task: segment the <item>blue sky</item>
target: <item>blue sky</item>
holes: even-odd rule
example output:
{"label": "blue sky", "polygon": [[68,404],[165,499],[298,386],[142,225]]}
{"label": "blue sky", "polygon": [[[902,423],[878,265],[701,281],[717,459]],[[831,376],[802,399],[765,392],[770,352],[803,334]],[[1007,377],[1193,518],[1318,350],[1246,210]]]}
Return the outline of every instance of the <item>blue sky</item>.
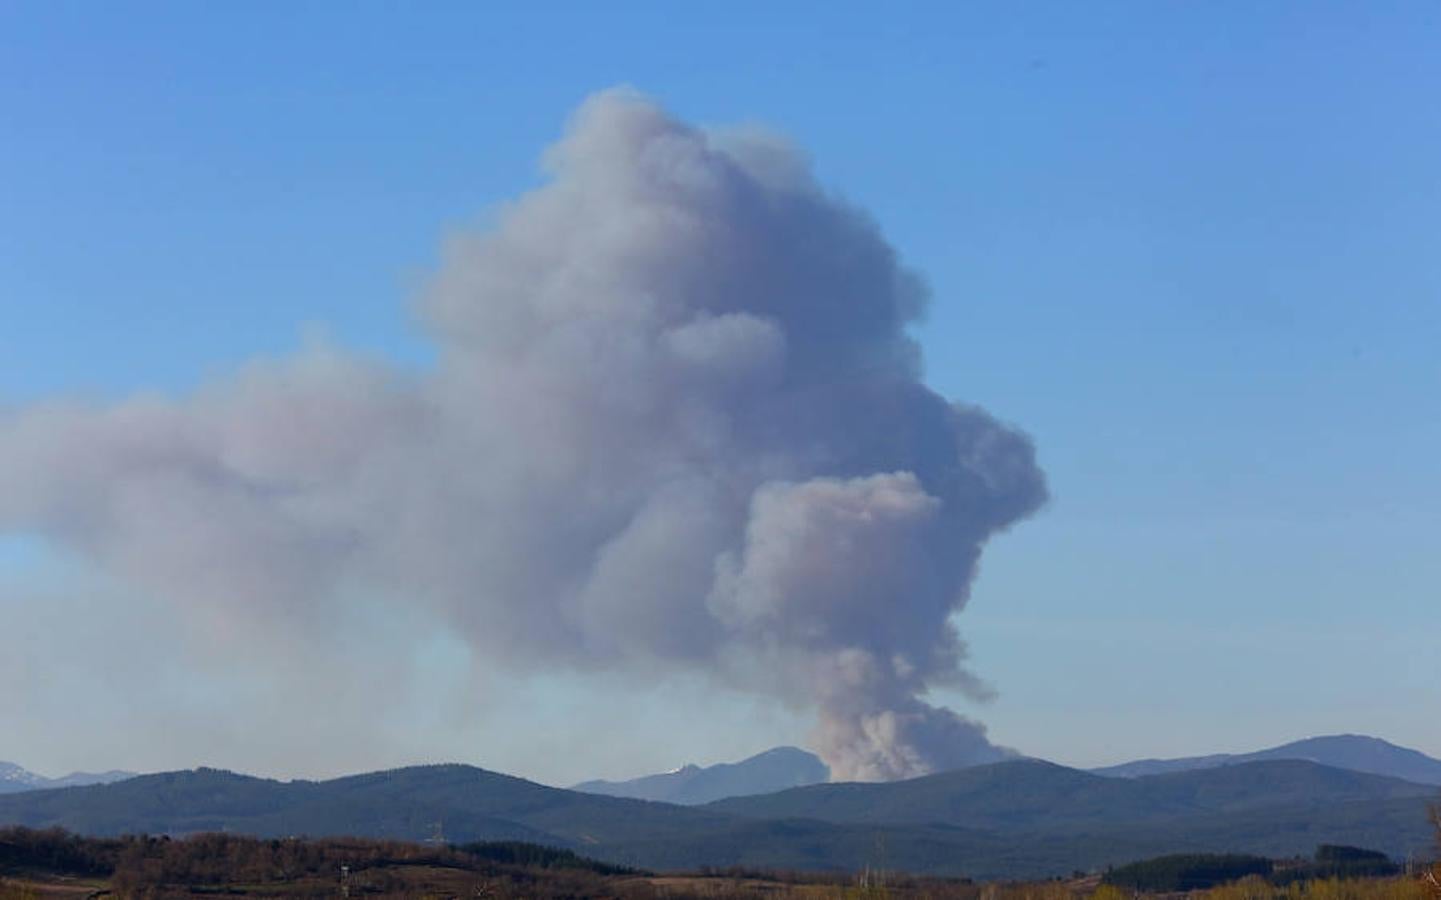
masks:
{"label": "blue sky", "polygon": [[[1432,3],[638,4],[111,4],[40,2],[0,4],[0,400],[20,406],[65,393],[117,398],[138,391],[184,392],[257,356],[288,354],[314,334],[419,368],[430,354],[406,307],[448,238],[540,181],[536,158],[588,93],[630,83],[692,122],[763,122],[808,150],[824,182],[871,212],[935,295],[920,338],[930,385],[948,396],[980,404],[1034,436],[1055,496],[1048,509],[992,544],[962,626],[977,670],[1000,690],[987,707],[952,698],[1004,743],[1066,763],[1097,764],[1137,756],[1253,748],[1315,733],[1364,730],[1441,756],[1441,668],[1434,651],[1441,536],[1441,227],[1441,8]],[[142,735],[177,709],[248,708],[246,680],[201,672],[178,651],[121,684],[186,683],[166,713],[84,689],[111,677],[104,665],[65,688],[33,668],[21,673],[37,701],[0,708],[15,719],[0,753],[39,770],[207,764],[302,775],[429,758],[460,758],[555,782],[714,761],[805,736],[802,718],[684,682],[659,688],[561,677],[518,683],[458,718],[439,703],[387,718],[388,749],[286,765],[292,742],[258,743],[196,713],[194,741],[170,745]],[[72,615],[90,572],[15,536],[0,544],[0,612],[31,640],[103,641],[114,608]],[[565,751],[566,734],[594,733],[608,698],[632,696],[640,735],[599,737],[590,761]],[[436,686],[467,677],[461,650],[435,636],[413,663]],[[105,723],[116,744],[76,747],[75,711]],[[54,663],[72,673],[86,664],[56,649]]]}

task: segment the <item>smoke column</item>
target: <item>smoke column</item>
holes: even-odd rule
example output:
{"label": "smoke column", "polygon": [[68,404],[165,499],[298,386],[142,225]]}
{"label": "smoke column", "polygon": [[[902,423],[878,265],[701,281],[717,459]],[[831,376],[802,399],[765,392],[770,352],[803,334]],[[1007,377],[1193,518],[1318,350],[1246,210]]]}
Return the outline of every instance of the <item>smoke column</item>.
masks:
{"label": "smoke column", "polygon": [[503,210],[494,229],[456,241],[418,309],[439,354],[433,370],[408,374],[330,347],[260,363],[184,398],[139,397],[113,405],[56,402],[0,412],[0,530],[41,534],[131,583],[191,611],[257,627],[292,627],[376,598],[441,619],[484,655],[516,668],[700,670],[727,684],[816,710],[815,745],[839,781],[899,778],[1006,756],[975,722],[921,699],[932,686],[953,686],[983,696],[950,617],[964,606],[986,539],[1038,509],[1047,494],[1029,439],[976,408],[946,401],[921,384],[919,350],[904,330],[924,308],[925,291],[866,216],[817,186],[804,159],[772,136],[695,130],[627,90],[591,97],[545,158],[548,183]]}

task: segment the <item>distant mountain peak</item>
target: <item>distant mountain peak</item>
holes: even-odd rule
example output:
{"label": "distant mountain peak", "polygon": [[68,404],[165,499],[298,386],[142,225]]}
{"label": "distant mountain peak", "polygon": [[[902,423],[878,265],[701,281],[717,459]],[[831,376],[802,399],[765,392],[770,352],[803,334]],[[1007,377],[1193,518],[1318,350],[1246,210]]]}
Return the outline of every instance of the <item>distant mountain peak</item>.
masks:
{"label": "distant mountain peak", "polygon": [[59,778],[48,778],[29,771],[14,763],[0,761],[0,794],[5,794],[33,790],[83,786],[110,783],[134,777],[135,773],[115,770],[102,773],[75,772]]}
{"label": "distant mountain peak", "polygon": [[1234,754],[1226,753],[1170,759],[1145,759],[1090,770],[1096,774],[1112,777],[1133,778],[1148,775],[1187,771],[1271,760],[1304,760],[1335,768],[1390,777],[1421,784],[1441,785],[1441,761],[1416,750],[1399,746],[1383,739],[1368,735],[1345,733],[1310,737],[1255,752]]}
{"label": "distant mountain peak", "polygon": [[823,782],[829,779],[829,770],[817,756],[799,748],[781,745],[734,763],[723,763],[704,767],[691,763],[667,772],[623,781],[592,780],[575,785],[572,789],[588,793],[691,805],[706,803],[725,798],[766,793]]}
{"label": "distant mountain peak", "polygon": [[16,764],[9,762],[0,761],[0,792],[7,792],[15,790],[26,790],[41,786],[48,780],[25,769]]}

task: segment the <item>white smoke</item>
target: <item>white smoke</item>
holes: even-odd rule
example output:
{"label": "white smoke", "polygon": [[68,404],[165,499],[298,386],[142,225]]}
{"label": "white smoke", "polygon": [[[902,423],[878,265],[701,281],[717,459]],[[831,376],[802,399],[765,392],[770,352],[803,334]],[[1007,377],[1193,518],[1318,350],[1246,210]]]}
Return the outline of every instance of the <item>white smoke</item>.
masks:
{"label": "white smoke", "polygon": [[517,667],[676,667],[816,709],[818,749],[838,779],[892,779],[1004,756],[976,723],[919,699],[933,686],[952,685],[982,696],[950,617],[964,606],[984,541],[1042,505],[1046,489],[1029,440],[976,408],[947,403],[919,382],[919,350],[904,331],[922,309],[925,291],[863,214],[819,188],[798,155],[764,135],[712,134],[678,122],[635,93],[610,91],[588,100],[546,160],[550,181],[506,210],[493,230],[457,242],[420,308],[439,353],[434,371],[413,377],[331,348],[253,367],[182,400],[142,397],[112,406],[53,404],[0,413],[0,530],[41,533],[175,604],[248,627],[318,620],[326,610],[379,597],[441,616],[479,651]]}

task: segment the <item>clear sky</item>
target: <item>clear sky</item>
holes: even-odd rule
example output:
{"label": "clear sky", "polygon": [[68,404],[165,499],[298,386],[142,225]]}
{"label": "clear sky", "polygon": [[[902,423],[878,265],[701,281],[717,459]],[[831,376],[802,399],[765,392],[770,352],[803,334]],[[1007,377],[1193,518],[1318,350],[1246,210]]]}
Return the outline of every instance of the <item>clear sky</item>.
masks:
{"label": "clear sky", "polygon": [[[1044,511],[991,544],[962,626],[976,670],[999,690],[989,705],[942,696],[988,724],[995,741],[1068,764],[1247,749],[1319,733],[1367,732],[1441,756],[1441,668],[1435,640],[1441,578],[1441,7],[1433,3],[468,3],[102,4],[0,3],[0,403],[21,407],[55,396],[185,392],[258,356],[285,355],[317,336],[422,370],[432,360],[408,307],[448,238],[541,181],[537,158],[585,96],[618,83],[636,86],[690,122],[766,124],[806,149],[824,183],[870,211],[934,296],[920,327],[928,383],[946,396],[980,404],[1034,437],[1055,498]],[[168,611],[22,535],[0,538],[0,757],[40,771],[218,765],[270,774],[310,775],[450,758],[558,783],[719,761],[806,737],[805,716],[680,679],[658,687],[617,676],[478,677],[458,642],[440,633],[402,643],[413,689],[390,705],[318,698],[308,711],[267,719],[286,673],[200,658]],[[384,653],[385,621],[338,625],[365,653]]]}

